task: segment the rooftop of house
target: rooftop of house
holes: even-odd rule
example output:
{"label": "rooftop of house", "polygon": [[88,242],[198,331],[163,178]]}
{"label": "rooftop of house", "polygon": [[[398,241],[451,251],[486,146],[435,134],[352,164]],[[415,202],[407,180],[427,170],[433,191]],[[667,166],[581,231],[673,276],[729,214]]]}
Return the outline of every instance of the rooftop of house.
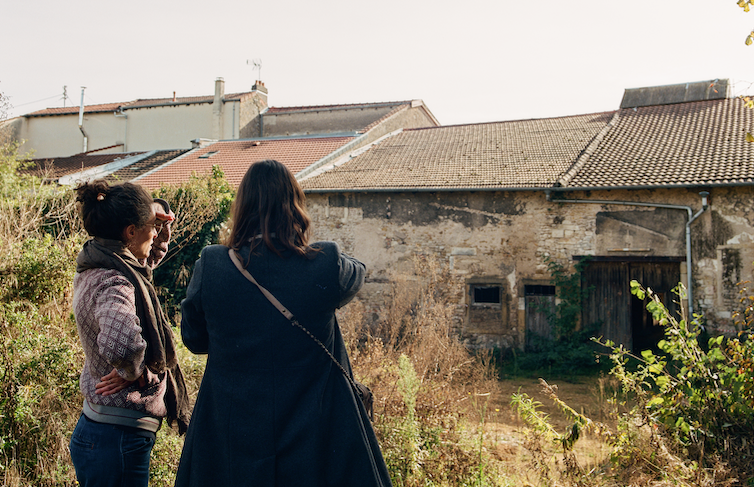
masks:
{"label": "rooftop of house", "polygon": [[353,154],[304,178],[301,183],[306,192],[476,190],[558,188],[591,189],[754,184],[754,144],[746,142],[746,135],[754,126],[754,112],[742,99],[728,97],[728,81],[723,79],[627,90],[621,108],[613,112],[543,119],[405,130],[376,144],[366,151]]}
{"label": "rooftop of house", "polygon": [[[84,113],[101,113],[114,112],[120,110],[155,107],[160,106],[170,106],[209,103],[214,102],[214,96],[176,97],[168,98],[140,99],[124,102],[89,105],[84,105]],[[79,106],[48,108],[24,115],[24,117],[37,117],[63,115],[71,115],[78,114],[80,110]],[[243,92],[243,93],[224,94],[224,101],[235,101],[240,100],[247,96],[249,96],[254,92]]]}
{"label": "rooftop of house", "polygon": [[313,176],[302,181],[305,191],[374,190],[417,190],[544,188],[552,186],[611,120],[612,113],[593,114],[554,118],[451,126],[404,130],[400,134],[387,138],[364,153],[344,162],[331,170]]}
{"label": "rooftop of house", "polygon": [[139,177],[188,152],[191,149],[178,149],[176,150],[153,151],[153,153],[109,174],[106,178],[110,183],[114,183],[133,180]]}
{"label": "rooftop of house", "polygon": [[385,102],[368,103],[346,104],[321,105],[311,106],[279,107],[269,107],[266,114],[282,114],[308,112],[313,112],[339,110],[373,108],[392,108],[407,105],[411,105],[413,101],[409,100],[407,101]]}
{"label": "rooftop of house", "polygon": [[754,144],[746,142],[746,135],[754,126],[754,111],[739,98],[728,98],[621,109],[603,139],[562,178],[560,186],[574,188],[602,188],[754,184]]}
{"label": "rooftop of house", "polygon": [[274,159],[284,164],[295,174],[333,152],[354,139],[354,136],[322,136],[320,137],[292,137],[288,138],[233,140],[216,142],[206,147],[193,150],[134,180],[149,189],[154,189],[162,185],[178,185],[185,181],[193,174],[201,175],[209,173],[214,165],[218,165],[222,169],[229,184],[234,187],[238,187],[243,176],[252,163],[267,159]]}
{"label": "rooftop of house", "polygon": [[86,153],[78,154],[67,157],[46,158],[30,159],[29,164],[20,170],[21,173],[34,174],[44,177],[51,180],[57,180],[61,177],[103,166],[114,162],[123,161],[138,155],[143,154],[143,152],[130,152],[128,153],[92,154]]}

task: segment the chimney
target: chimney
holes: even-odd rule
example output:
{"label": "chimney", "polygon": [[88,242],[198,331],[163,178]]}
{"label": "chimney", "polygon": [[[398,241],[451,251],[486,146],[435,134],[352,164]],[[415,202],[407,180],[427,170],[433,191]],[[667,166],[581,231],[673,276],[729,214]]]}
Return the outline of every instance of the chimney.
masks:
{"label": "chimney", "polygon": [[175,102],[176,102],[176,90],[175,92],[174,90],[173,95],[172,101]]}
{"label": "chimney", "polygon": [[268,103],[267,99],[268,91],[263,82],[258,80],[257,80],[253,86],[252,85],[252,90],[263,103],[266,109]]}
{"label": "chimney", "polygon": [[224,99],[224,80],[222,77],[218,77],[215,82],[215,90],[212,111],[213,115],[212,116],[213,121],[212,124],[212,138],[218,140],[222,140],[224,133],[224,121],[223,117]]}

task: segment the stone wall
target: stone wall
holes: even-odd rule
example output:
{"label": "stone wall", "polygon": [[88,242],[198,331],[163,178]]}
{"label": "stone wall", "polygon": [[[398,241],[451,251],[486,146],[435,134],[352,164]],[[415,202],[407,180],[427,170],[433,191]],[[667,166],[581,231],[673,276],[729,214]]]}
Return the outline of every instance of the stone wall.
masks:
{"label": "stone wall", "polygon": [[[471,346],[521,347],[524,342],[526,322],[524,292],[525,285],[549,283],[545,255],[570,267],[575,256],[601,256],[613,259],[639,255],[653,258],[685,256],[685,237],[686,211],[626,205],[585,203],[560,203],[547,200],[544,191],[490,192],[349,193],[307,194],[316,240],[335,240],[348,252],[365,262],[368,268],[368,282],[360,296],[375,319],[379,319],[391,276],[397,273],[412,273],[412,258],[418,254],[434,256],[450,267],[457,278],[457,330]],[[748,188],[713,189],[710,209],[692,224],[695,308],[704,312],[712,329],[731,332],[731,311],[737,295],[736,282],[751,278],[752,242],[754,235],[754,213],[746,202],[751,192]],[[569,193],[566,198],[688,205],[696,212],[702,206],[697,190],[671,190],[604,191]],[[500,287],[500,302],[475,304],[472,290],[481,285],[486,293]]]}

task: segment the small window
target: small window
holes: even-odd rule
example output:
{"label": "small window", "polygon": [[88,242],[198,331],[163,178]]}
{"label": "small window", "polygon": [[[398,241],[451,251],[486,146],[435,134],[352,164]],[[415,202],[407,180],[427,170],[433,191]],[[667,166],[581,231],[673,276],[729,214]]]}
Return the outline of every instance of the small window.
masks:
{"label": "small window", "polygon": [[545,285],[525,285],[525,296],[555,296],[555,286]]}
{"label": "small window", "polygon": [[198,156],[198,158],[203,159],[209,158],[218,152],[216,151],[210,151],[202,155]]}
{"label": "small window", "polygon": [[499,286],[473,285],[473,304],[501,304],[501,287]]}

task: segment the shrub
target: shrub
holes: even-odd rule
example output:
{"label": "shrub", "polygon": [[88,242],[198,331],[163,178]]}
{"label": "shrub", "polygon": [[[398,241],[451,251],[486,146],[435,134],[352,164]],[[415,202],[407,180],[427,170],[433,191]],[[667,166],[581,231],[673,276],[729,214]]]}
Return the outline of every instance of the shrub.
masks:
{"label": "shrub", "polygon": [[0,353],[0,448],[6,475],[11,471],[37,485],[54,485],[72,480],[72,470],[68,456],[66,440],[75,425],[81,405],[78,389],[78,375],[83,361],[77,342],[72,321],[65,322],[40,314],[38,309],[32,302],[0,303],[0,325],[3,331]]}
{"label": "shrub", "polygon": [[228,217],[234,192],[225,179],[222,171],[219,166],[214,166],[211,174],[204,176],[191,175],[189,181],[179,186],[162,186],[154,195],[167,200],[176,215],[176,219],[171,226],[173,234],[168,253],[154,272],[155,285],[159,288],[161,297],[171,319],[175,318],[180,309],[180,302],[186,297],[186,289],[195,263],[204,247],[218,242],[221,230]]}
{"label": "shrub", "polygon": [[[622,383],[625,390],[635,395],[638,403],[634,412],[645,422],[661,432],[674,452],[705,468],[721,462],[729,465],[734,475],[741,475],[746,478],[754,478],[754,465],[751,448],[754,437],[754,336],[751,332],[743,332],[737,338],[727,339],[723,336],[712,337],[705,345],[698,341],[701,330],[683,317],[679,320],[672,316],[651,289],[645,289],[636,281],[631,282],[631,292],[640,299],[649,298],[647,308],[665,328],[665,338],[657,344],[663,355],[648,350],[640,352],[641,357],[633,356],[621,346],[612,348],[613,373]],[[628,368],[629,358],[637,360],[638,364],[635,369]],[[686,291],[680,285],[677,292],[682,300]]]}
{"label": "shrub", "polygon": [[586,326],[580,322],[583,301],[589,293],[589,288],[582,288],[581,277],[590,260],[583,259],[576,263],[572,272],[561,263],[545,256],[544,260],[548,267],[555,289],[555,306],[542,306],[537,310],[544,313],[551,331],[551,336],[547,337],[540,336],[531,338],[525,354],[510,350],[505,357],[504,371],[516,375],[522,370],[536,376],[544,371],[549,375],[565,376],[595,374],[600,368],[595,359],[595,348],[591,340],[600,327],[600,323],[593,323]]}

